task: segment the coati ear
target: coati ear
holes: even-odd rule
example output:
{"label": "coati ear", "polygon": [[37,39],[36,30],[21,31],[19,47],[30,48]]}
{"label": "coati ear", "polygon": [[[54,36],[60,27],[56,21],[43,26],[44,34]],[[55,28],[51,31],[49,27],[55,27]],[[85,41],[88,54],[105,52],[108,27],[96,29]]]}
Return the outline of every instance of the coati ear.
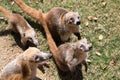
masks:
{"label": "coati ear", "polygon": [[75,13],[79,15],[79,13],[77,12]]}
{"label": "coati ear", "polygon": [[84,40],[82,41],[87,42],[87,39],[85,38],[82,39]]}
{"label": "coati ear", "polygon": [[76,49],[76,44],[74,42],[72,45],[73,49]]}
{"label": "coati ear", "polygon": [[69,20],[69,22],[71,25],[74,21],[74,18],[71,17]]}

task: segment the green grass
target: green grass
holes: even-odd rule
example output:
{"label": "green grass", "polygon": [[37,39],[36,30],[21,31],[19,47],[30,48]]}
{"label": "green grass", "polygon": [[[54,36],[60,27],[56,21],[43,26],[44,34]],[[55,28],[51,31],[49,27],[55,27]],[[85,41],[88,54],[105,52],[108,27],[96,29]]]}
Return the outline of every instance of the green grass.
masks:
{"label": "green grass", "polygon": [[[45,12],[49,11],[52,8],[56,6],[62,7],[72,11],[76,11],[80,13],[82,23],[81,26],[81,35],[82,37],[86,37],[90,43],[91,42],[93,44],[94,48],[89,54],[88,60],[89,59],[92,61],[88,63],[89,68],[87,73],[84,73],[84,78],[86,80],[120,80],[120,39],[120,0],[62,0],[43,0],[44,2],[45,3],[41,3],[40,0],[24,0],[25,3],[30,6],[36,9],[42,9],[44,13]],[[0,0],[0,5],[12,11],[13,10],[20,13],[24,16],[30,19],[35,22],[35,21],[22,11],[16,4],[11,7],[10,2],[10,0]],[[47,42],[42,33],[38,30],[37,29],[38,38],[41,44],[37,47],[41,50],[47,52],[49,52],[49,48]],[[59,80],[56,70],[55,70],[51,68],[51,72],[49,69],[49,72],[47,76],[53,75],[55,78],[55,80]],[[89,21],[87,17],[89,16],[95,16],[98,18],[97,22],[93,21]],[[8,25],[3,21],[0,20],[0,31],[4,27]],[[84,24],[85,21],[89,22],[89,23],[88,27],[85,27]],[[99,35],[103,35],[103,38],[100,42],[99,39]],[[99,51],[101,54],[101,56],[96,55],[96,51]],[[105,5],[104,6],[104,1],[107,4]],[[114,62],[114,64],[111,63]],[[84,72],[84,70],[82,71]]]}

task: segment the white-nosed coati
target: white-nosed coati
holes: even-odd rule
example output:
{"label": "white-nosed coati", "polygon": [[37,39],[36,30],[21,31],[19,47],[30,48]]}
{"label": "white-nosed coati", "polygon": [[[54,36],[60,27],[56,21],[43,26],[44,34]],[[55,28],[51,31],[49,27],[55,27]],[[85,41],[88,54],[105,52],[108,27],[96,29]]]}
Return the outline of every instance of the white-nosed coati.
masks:
{"label": "white-nosed coati", "polygon": [[52,56],[52,54],[44,53],[42,52],[38,49],[34,47],[29,47],[28,49],[23,52],[23,53],[16,57],[16,59],[15,59],[6,65],[3,69],[0,75],[1,80],[7,80],[5,79],[12,80],[37,80],[35,79],[36,77],[36,72],[38,65],[46,60],[50,59]]}
{"label": "white-nosed coati", "polygon": [[1,6],[0,7],[0,11],[8,20],[9,25],[11,25],[8,27],[11,27],[12,31],[17,32],[20,34],[21,38],[21,42],[24,48],[25,46],[26,48],[27,42],[28,41],[35,45],[36,47],[38,44],[38,40],[37,39],[35,30],[31,27],[28,23],[21,15],[14,13],[12,13]]}

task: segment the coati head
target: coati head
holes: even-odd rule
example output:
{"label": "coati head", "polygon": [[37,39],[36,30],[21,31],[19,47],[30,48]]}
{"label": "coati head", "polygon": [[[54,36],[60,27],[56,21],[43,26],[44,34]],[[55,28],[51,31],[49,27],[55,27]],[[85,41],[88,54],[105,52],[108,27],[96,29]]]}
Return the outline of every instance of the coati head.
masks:
{"label": "coati head", "polygon": [[81,24],[80,17],[78,13],[79,12],[68,12],[67,14],[66,12],[65,19],[66,20],[68,24],[75,25],[80,25]]}
{"label": "coati head", "polygon": [[35,45],[35,46],[39,45],[35,31],[32,29],[30,29],[26,31],[23,35],[25,39],[26,42],[29,42]]}
{"label": "coati head", "polygon": [[34,47],[30,47],[23,53],[24,57],[24,60],[29,60],[27,61],[32,62],[33,65],[33,63],[37,64],[41,62],[45,61],[51,58],[52,56],[52,54],[50,54],[42,52],[38,49]]}
{"label": "coati head", "polygon": [[92,49],[92,45],[90,43],[89,45],[86,38],[84,38],[82,39],[77,42],[76,43],[76,49],[78,49],[82,51],[83,52],[87,52],[91,50]]}

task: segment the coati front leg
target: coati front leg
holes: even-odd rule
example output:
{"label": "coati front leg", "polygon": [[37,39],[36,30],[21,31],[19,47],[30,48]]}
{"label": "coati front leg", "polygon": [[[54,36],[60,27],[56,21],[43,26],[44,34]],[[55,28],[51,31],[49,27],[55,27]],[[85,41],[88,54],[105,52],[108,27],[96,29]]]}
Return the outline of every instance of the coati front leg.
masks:
{"label": "coati front leg", "polygon": [[86,60],[83,60],[82,63],[85,67],[85,71],[87,72],[88,66]]}
{"label": "coati front leg", "polygon": [[81,38],[81,36],[79,32],[77,32],[73,34],[76,35],[78,38],[79,41]]}
{"label": "coati front leg", "polygon": [[67,64],[70,70],[70,71],[74,72],[76,68],[77,59],[75,57],[72,61]]}

